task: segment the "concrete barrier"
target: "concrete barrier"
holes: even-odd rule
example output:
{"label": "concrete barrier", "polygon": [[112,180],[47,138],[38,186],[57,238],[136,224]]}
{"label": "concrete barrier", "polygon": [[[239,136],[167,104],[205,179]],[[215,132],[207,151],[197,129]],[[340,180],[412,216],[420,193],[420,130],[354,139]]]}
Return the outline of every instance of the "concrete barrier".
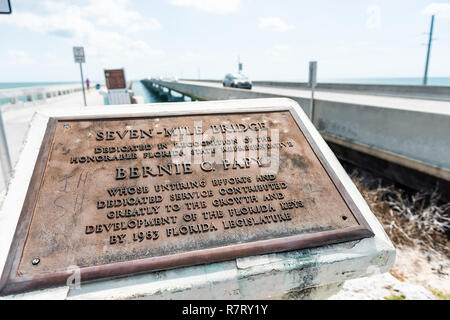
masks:
{"label": "concrete barrier", "polygon": [[81,85],[77,84],[73,84],[67,85],[35,86],[27,87],[23,87],[4,89],[0,89],[0,99],[4,98],[9,99],[11,103],[20,103],[21,101],[26,102],[39,103],[44,102],[48,99],[69,94],[75,93],[81,91]]}
{"label": "concrete barrier", "polygon": [[70,281],[63,285],[5,297],[5,299],[188,299],[303,299],[308,298],[323,299],[333,294],[341,288],[344,281],[386,272],[392,267],[395,257],[395,249],[380,224],[351,180],[326,144],[317,132],[307,117],[293,101],[286,99],[254,100],[229,102],[156,104],[138,105],[127,105],[116,108],[110,106],[70,107],[51,110],[42,110],[35,114],[26,138],[24,147],[14,172],[9,191],[0,212],[0,271],[9,267],[6,263],[14,234],[17,227],[27,189],[23,187],[29,185],[50,118],[61,117],[85,117],[89,118],[110,117],[123,118],[136,116],[163,117],[172,115],[209,114],[228,112],[256,111],[261,112],[272,110],[290,110],[304,125],[311,138],[338,179],[373,232],[375,236],[366,238],[307,249],[300,249],[228,259],[224,261],[183,267],[174,269],[104,278],[89,282],[83,282],[81,286],[71,285]]}
{"label": "concrete barrier", "polygon": [[[353,103],[351,97],[347,103],[343,99],[339,101],[321,100],[315,100],[315,116],[313,122],[327,141],[377,158],[410,169],[414,170],[437,179],[430,179],[431,183],[439,182],[445,193],[449,194],[450,175],[450,102],[441,101],[431,109],[431,101],[429,112],[413,104],[409,106],[406,99],[399,104],[399,100],[386,98],[379,107],[372,100],[365,105],[363,98]],[[252,90],[235,89],[209,85],[201,82],[197,84],[181,82],[168,82],[152,80],[142,80],[145,87],[155,83],[199,100],[251,99],[256,98],[279,97],[287,97],[297,101],[307,114],[310,114],[310,100],[303,95],[292,94],[292,95],[268,93],[258,89]],[[424,184],[424,177],[413,178],[406,174],[396,174],[396,168],[390,169],[393,173],[384,172],[382,165],[379,173],[406,185],[415,184],[419,189],[429,187],[429,183]]]}
{"label": "concrete barrier", "polygon": [[[390,85],[368,84],[336,83],[318,83],[315,90],[322,91],[345,92],[386,96],[405,97],[412,98],[438,100],[450,101],[450,86],[433,86],[411,85]],[[282,88],[289,88],[311,90],[307,82],[270,81],[253,81],[253,86],[262,86]],[[221,80],[187,80],[189,81],[208,82],[221,83]]]}

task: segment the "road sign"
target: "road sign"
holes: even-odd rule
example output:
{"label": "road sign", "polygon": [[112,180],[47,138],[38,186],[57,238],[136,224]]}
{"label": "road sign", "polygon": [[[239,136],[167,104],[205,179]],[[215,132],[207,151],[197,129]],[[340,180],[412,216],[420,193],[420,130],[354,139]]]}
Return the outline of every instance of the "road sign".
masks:
{"label": "road sign", "polygon": [[11,14],[12,11],[11,8],[10,0],[0,0],[0,14]]}
{"label": "road sign", "polygon": [[84,47],[73,47],[74,59],[75,63],[85,63],[85,60]]}
{"label": "road sign", "polygon": [[80,67],[81,82],[83,91],[84,105],[87,106],[86,99],[84,84],[84,80],[82,68],[82,63],[85,63],[85,58],[84,47],[73,47],[73,49],[74,59],[75,63],[79,63]]}

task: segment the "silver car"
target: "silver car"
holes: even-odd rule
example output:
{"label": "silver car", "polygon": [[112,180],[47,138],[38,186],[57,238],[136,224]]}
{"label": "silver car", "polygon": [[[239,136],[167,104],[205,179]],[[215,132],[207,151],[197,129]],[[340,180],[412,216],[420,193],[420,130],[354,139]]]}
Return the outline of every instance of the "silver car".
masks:
{"label": "silver car", "polygon": [[238,88],[251,89],[252,87],[252,83],[248,78],[248,77],[242,74],[236,73],[238,74],[227,74],[223,80],[223,86],[226,87]]}

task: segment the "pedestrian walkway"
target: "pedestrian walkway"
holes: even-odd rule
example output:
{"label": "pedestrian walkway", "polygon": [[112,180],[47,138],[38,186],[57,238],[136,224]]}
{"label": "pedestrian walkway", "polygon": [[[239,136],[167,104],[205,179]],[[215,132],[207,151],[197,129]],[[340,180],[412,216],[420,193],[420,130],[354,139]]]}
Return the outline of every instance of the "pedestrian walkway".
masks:
{"label": "pedestrian walkway", "polygon": [[[31,102],[20,105],[15,105],[9,104],[1,106],[2,114],[11,161],[13,169],[19,157],[19,155],[22,148],[23,142],[26,136],[30,122],[35,112],[40,111],[49,111],[72,106],[84,106],[83,93],[81,92],[77,92],[69,95],[59,97],[52,99],[48,99],[46,102],[42,101]],[[94,106],[103,105],[103,97],[98,90],[92,89],[86,92],[87,107]],[[3,180],[3,173],[0,168],[0,197],[3,192],[4,194],[5,186]]]}

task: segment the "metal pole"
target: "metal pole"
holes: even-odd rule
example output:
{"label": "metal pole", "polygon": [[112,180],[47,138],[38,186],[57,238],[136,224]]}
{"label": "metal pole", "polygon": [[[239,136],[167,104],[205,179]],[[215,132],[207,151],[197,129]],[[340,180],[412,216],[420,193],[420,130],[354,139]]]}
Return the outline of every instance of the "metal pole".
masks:
{"label": "metal pole", "polygon": [[82,63],[80,61],[79,66],[80,64],[81,81],[83,93],[84,103],[85,106],[87,106],[86,101],[85,91],[84,82],[82,67]]}
{"label": "metal pole", "polygon": [[311,121],[314,125],[314,91],[315,85],[312,85],[311,92],[310,111],[311,109]]}
{"label": "metal pole", "polygon": [[434,15],[432,15],[430,30],[429,37],[427,53],[425,69],[423,81],[423,85],[427,85],[428,71],[429,60],[431,47],[433,30],[434,22]]}
{"label": "metal pole", "polygon": [[308,82],[311,87],[311,91],[310,110],[310,119],[313,124],[314,124],[314,97],[314,90],[316,85],[317,79],[317,62],[315,61],[310,61],[309,66],[309,80]]}
{"label": "metal pole", "polygon": [[7,142],[4,126],[3,122],[1,108],[0,110],[0,158],[1,166],[3,174],[3,178],[5,183],[5,188],[7,188],[12,168],[9,152]]}

